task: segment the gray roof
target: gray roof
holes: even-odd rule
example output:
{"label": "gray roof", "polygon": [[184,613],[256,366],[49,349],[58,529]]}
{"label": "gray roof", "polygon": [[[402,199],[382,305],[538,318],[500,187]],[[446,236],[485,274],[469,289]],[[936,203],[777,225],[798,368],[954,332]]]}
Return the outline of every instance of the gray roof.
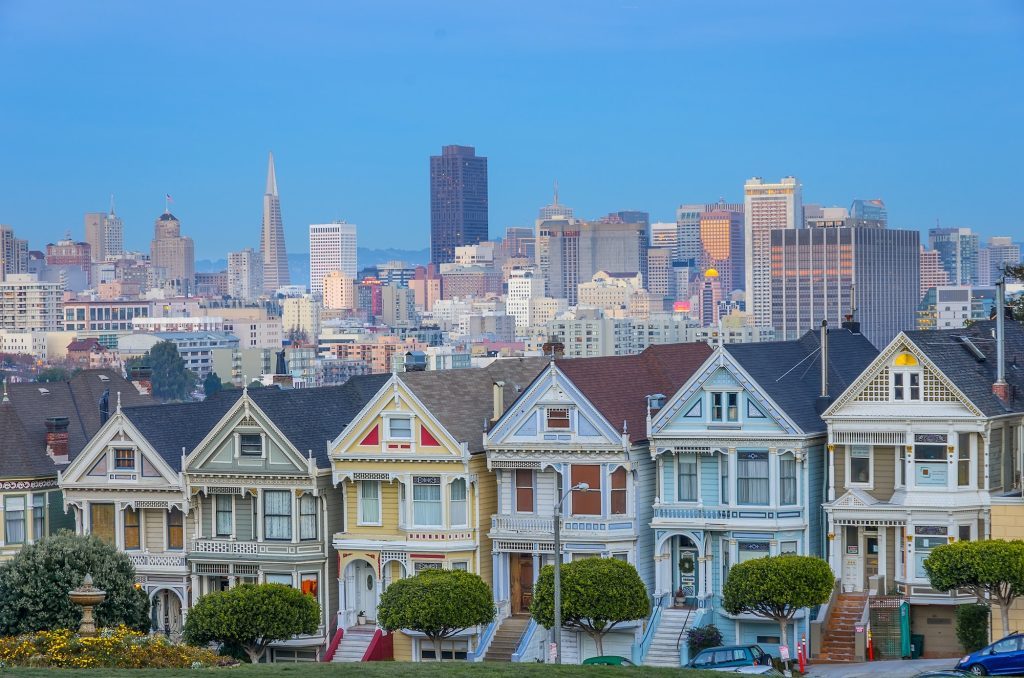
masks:
{"label": "gray roof", "polygon": [[[327,442],[336,438],[352,419],[388,380],[389,375],[352,376],[344,385],[304,389],[282,389],[271,387],[248,389],[248,396],[283,433],[295,448],[305,455],[311,450],[319,468],[329,468]],[[241,389],[226,389],[201,402],[170,404],[153,407],[123,409],[124,413],[173,470],[181,471],[182,448],[188,455],[205,438],[243,394]]]}
{"label": "gray roof", "polygon": [[493,419],[493,388],[496,381],[504,382],[503,403],[507,410],[534,379],[551,361],[547,358],[510,358],[495,360],[486,367],[402,373],[398,376],[451,435],[466,444],[471,455],[483,452],[483,434]]}
{"label": "gray roof", "polygon": [[109,411],[113,413],[120,392],[122,405],[145,405],[153,402],[149,396],[143,395],[117,371],[108,369],[78,371],[69,381],[40,383],[36,382],[13,383],[6,386],[8,400],[0,405],[0,478],[30,478],[53,477],[64,464],[57,465],[46,454],[46,419],[52,417],[67,417],[69,421],[68,432],[69,460],[73,460],[101,427],[99,402],[105,390],[109,390]]}
{"label": "gray roof", "polygon": [[[1008,319],[1005,323],[1005,377],[1011,388],[1011,400],[1009,404],[1004,403],[992,393],[992,387],[996,379],[997,362],[994,320],[975,322],[970,327],[951,330],[916,331],[906,332],[907,338],[952,381],[961,392],[987,416],[997,416],[1013,412],[1024,412],[1024,326]],[[984,355],[984,359],[979,358],[970,348],[972,344]],[[969,339],[970,345],[963,341]]]}
{"label": "gray roof", "polygon": [[[821,383],[820,337],[818,332],[809,331],[796,340],[724,345],[725,349],[759,386],[790,418],[806,434],[825,432],[826,426],[819,414],[824,409],[819,402]],[[833,401],[847,389],[879,353],[865,336],[843,329],[828,329],[829,396]]]}

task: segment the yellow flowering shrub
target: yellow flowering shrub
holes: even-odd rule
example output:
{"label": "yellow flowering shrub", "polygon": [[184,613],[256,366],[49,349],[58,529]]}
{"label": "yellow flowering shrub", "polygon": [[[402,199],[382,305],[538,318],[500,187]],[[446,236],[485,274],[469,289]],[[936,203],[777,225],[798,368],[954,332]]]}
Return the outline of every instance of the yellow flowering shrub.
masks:
{"label": "yellow flowering shrub", "polygon": [[83,638],[65,628],[16,636],[0,637],[0,666],[26,666],[56,668],[181,668],[215,666],[223,659],[209,649],[174,643],[162,636],[150,636],[120,626],[112,629],[104,629],[97,637]]}

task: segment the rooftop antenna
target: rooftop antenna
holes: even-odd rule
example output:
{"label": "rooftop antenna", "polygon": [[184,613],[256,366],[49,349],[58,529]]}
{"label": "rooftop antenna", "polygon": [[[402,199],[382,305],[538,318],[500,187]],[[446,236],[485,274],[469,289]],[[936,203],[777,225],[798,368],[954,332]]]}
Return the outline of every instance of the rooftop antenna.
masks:
{"label": "rooftop antenna", "polygon": [[119,414],[121,413],[121,392],[117,391],[116,413]]}
{"label": "rooftop antenna", "polygon": [[557,178],[556,178],[553,185],[554,187],[554,200],[553,205],[556,206],[558,205],[559,187]]}
{"label": "rooftop antenna", "polygon": [[110,198],[110,216],[115,216],[115,202],[114,195],[115,194],[111,193]]}

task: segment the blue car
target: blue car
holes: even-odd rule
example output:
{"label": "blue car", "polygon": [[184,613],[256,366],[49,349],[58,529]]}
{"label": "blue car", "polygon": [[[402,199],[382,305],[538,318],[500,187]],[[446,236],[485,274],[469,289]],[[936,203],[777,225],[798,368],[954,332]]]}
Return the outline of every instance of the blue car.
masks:
{"label": "blue car", "polygon": [[975,675],[1009,675],[1024,674],[1024,634],[1014,633],[980,650],[965,656],[961,659],[955,668],[971,672]]}

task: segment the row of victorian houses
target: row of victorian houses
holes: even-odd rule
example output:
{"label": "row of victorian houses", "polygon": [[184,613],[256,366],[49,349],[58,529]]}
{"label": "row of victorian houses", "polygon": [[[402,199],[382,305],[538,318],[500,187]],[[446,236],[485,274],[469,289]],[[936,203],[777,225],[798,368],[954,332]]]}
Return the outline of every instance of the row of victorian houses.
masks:
{"label": "row of victorian houses", "polygon": [[[911,604],[911,624],[933,647],[954,647],[954,606],[969,599],[931,590],[921,564],[935,546],[955,540],[1016,536],[1024,509],[1020,493],[1024,415],[1024,327],[1007,322],[1001,358],[993,321],[960,330],[902,333],[879,352],[853,322],[788,341],[710,347],[703,343],[654,346],[635,356],[572,359],[498,359],[485,368],[353,377],[344,386],[293,390],[270,388],[224,391],[200,403],[157,405],[114,372],[85,370],[65,385],[14,384],[0,405],[1,554],[66,526],[107,539],[128,554],[153,602],[153,630],[176,634],[198,596],[247,582],[280,582],[316,596],[324,613],[319,632],[275,645],[274,660],[433,659],[436,649],[412,631],[385,635],[374,625],[380,596],[392,581],[435,567],[475,571],[491,584],[499,617],[488,627],[466,630],[441,647],[442,658],[547,660],[548,632],[528,620],[538,570],[553,560],[554,507],[562,500],[562,562],[591,557],[618,558],[635,564],[651,595],[652,615],[610,633],[604,651],[656,665],[679,665],[680,635],[687,627],[715,623],[729,642],[791,645],[829,610],[806,610],[785,640],[774,622],[722,610],[722,588],[731,566],[754,558],[790,553],[825,557],[837,577],[837,595],[900,595]],[[597,652],[587,637],[563,630],[563,661],[579,661]]]}

